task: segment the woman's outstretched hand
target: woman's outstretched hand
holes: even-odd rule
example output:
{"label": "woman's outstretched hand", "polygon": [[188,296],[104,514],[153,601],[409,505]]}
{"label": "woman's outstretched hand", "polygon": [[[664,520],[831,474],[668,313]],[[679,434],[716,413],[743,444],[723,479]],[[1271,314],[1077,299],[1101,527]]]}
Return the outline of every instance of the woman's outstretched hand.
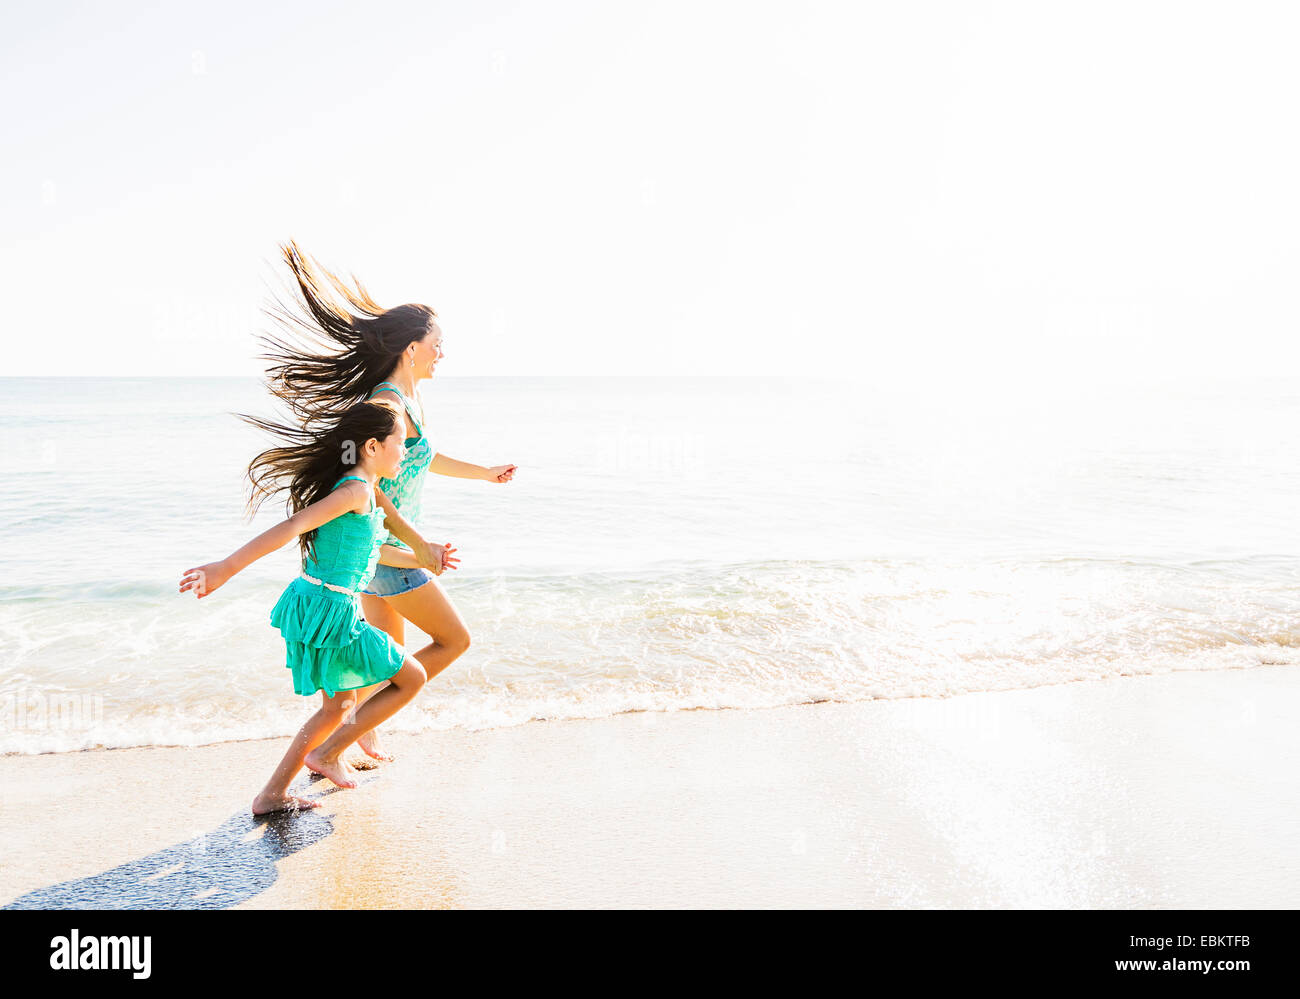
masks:
{"label": "woman's outstretched hand", "polygon": [[198,600],[210,594],[230,579],[233,573],[225,560],[215,562],[185,570],[180,583],[179,592],[194,591]]}
{"label": "woman's outstretched hand", "polygon": [[487,472],[487,481],[501,483],[510,482],[518,466],[511,464],[489,468]]}

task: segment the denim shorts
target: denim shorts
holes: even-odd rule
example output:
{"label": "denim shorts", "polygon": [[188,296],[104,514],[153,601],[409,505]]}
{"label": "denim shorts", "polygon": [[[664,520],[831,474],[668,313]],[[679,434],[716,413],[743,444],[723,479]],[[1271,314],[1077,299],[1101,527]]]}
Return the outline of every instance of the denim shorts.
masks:
{"label": "denim shorts", "polygon": [[423,568],[404,568],[378,564],[374,578],[368,586],[360,592],[365,594],[386,597],[407,593],[425,584],[436,577],[430,570]]}

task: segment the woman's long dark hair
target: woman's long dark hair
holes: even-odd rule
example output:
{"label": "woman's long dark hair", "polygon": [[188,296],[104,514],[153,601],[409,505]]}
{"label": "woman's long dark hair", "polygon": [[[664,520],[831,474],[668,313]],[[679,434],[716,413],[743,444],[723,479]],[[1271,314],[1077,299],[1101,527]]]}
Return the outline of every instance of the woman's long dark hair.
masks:
{"label": "woman's long dark hair", "polygon": [[267,351],[259,357],[269,362],[265,386],[304,422],[330,419],[347,406],[363,400],[390,374],[408,345],[429,335],[436,312],[423,304],[403,304],[387,310],[377,304],[354,274],[355,289],[305,255],[293,240],[279,246],[295,280],[304,314],[298,314],[278,303],[263,311],[282,328],[280,334],[264,333],[258,338]]}
{"label": "woman's long dark hair", "polygon": [[[281,492],[286,492],[286,510],[293,514],[326,496],[338,480],[356,467],[365,443],[372,438],[383,441],[400,426],[400,410],[388,400],[376,399],[351,405],[324,432],[245,414],[237,414],[246,422],[273,435],[283,443],[258,454],[250,463],[246,472],[252,487],[247,509],[251,516],[269,497]],[[313,558],[316,530],[298,536],[303,557]]]}

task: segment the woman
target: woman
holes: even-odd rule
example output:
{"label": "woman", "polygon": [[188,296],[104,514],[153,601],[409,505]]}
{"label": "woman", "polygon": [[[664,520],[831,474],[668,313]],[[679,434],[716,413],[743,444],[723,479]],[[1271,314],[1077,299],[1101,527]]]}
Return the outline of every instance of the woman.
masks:
{"label": "woman", "polygon": [[[502,483],[512,481],[516,465],[479,466],[436,452],[427,436],[423,409],[417,399],[418,382],[431,378],[442,356],[442,333],[432,307],[408,303],[387,310],[377,304],[354,275],[355,290],[303,254],[292,240],[280,247],[310,316],[305,319],[281,308],[272,314],[290,334],[281,338],[265,335],[268,387],[307,425],[329,422],[347,407],[367,399],[388,399],[402,409],[406,456],[396,477],[378,480],[378,489],[409,524],[418,516],[426,470],[448,476]],[[391,532],[385,543],[410,550],[421,567],[408,569],[380,565],[370,586],[361,592],[364,618],[403,646],[406,621],[432,637],[436,648],[421,660],[431,680],[470,647],[469,630],[435,577],[457,560],[444,561],[455,548],[429,545],[421,536],[405,531],[411,546]],[[388,761],[394,758],[382,749],[374,729],[357,740],[360,747],[372,759]],[[359,705],[385,684],[359,690]]]}

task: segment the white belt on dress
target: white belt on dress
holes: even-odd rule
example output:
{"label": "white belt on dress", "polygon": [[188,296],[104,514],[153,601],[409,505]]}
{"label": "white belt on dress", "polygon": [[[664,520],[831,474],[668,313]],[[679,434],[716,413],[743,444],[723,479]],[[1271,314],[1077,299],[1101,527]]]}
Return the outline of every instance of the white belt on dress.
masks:
{"label": "white belt on dress", "polygon": [[324,587],[341,593],[350,594],[354,594],[357,592],[343,587],[321,581],[303,572],[300,577],[312,584],[320,585]]}

